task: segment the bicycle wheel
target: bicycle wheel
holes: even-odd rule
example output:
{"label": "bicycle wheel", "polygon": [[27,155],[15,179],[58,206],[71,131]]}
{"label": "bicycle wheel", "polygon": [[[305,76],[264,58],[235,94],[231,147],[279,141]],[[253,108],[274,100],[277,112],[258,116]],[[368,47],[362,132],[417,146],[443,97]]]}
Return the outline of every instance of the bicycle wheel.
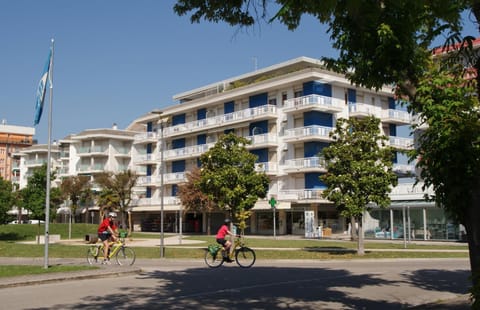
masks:
{"label": "bicycle wheel", "polygon": [[217,251],[215,255],[212,255],[207,249],[205,252],[205,262],[209,267],[214,268],[220,267],[223,263],[222,251],[221,250]]}
{"label": "bicycle wheel", "polygon": [[135,261],[136,257],[136,255],[133,249],[128,247],[121,247],[115,255],[116,261],[119,265],[133,265]]}
{"label": "bicycle wheel", "polygon": [[90,265],[98,263],[98,259],[99,249],[97,246],[90,246],[87,251],[87,260]]}
{"label": "bicycle wheel", "polygon": [[256,258],[255,252],[251,249],[247,247],[242,247],[237,250],[236,251],[235,255],[235,259],[238,265],[243,268],[248,268],[252,266],[255,262]]}

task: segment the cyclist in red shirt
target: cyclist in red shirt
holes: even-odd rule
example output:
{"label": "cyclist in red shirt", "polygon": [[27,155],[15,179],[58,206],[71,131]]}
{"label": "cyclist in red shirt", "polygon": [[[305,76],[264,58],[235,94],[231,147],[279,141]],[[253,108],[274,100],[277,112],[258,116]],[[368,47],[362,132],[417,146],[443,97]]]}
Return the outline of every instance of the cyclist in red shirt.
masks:
{"label": "cyclist in red shirt", "polygon": [[224,223],[219,229],[216,235],[216,242],[222,245],[225,251],[224,252],[224,260],[228,262],[232,262],[232,261],[228,256],[229,250],[231,246],[231,242],[230,241],[225,239],[226,236],[229,235],[233,236],[234,235],[229,229],[229,228],[231,221],[230,219],[225,219]]}
{"label": "cyclist in red shirt", "polygon": [[104,259],[102,263],[103,264],[109,264],[108,254],[109,250],[109,242],[111,238],[113,242],[117,240],[115,229],[116,231],[116,227],[114,223],[114,220],[117,216],[115,212],[109,212],[108,217],[103,220],[100,224],[98,230],[98,236],[100,240],[102,240],[104,247],[104,254],[103,252]]}

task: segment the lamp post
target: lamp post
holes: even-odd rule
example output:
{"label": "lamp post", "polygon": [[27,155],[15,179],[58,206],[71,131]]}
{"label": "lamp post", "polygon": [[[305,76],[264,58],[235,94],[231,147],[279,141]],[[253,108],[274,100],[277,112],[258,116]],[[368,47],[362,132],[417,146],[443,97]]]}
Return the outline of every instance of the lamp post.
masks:
{"label": "lamp post", "polygon": [[150,113],[160,115],[160,120],[159,119],[160,125],[160,181],[161,185],[160,198],[161,199],[160,204],[161,219],[160,222],[160,258],[164,258],[164,151],[163,120],[161,116],[163,112],[158,110],[154,110]]}

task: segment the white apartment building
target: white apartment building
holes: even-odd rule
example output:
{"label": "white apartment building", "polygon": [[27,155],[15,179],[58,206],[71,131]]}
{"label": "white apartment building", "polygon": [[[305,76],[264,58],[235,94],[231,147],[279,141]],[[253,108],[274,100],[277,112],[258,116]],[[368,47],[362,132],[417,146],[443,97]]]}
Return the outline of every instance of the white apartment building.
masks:
{"label": "white apartment building", "polygon": [[[319,154],[330,142],[329,133],[335,127],[336,119],[374,115],[382,120],[382,132],[390,138],[390,145],[399,150],[394,164],[395,170],[402,179],[415,172],[414,165],[408,164],[401,151],[413,147],[413,141],[408,135],[408,128],[412,120],[407,111],[395,102],[391,88],[385,87],[378,91],[355,87],[343,76],[326,70],[318,60],[305,57],[301,57],[286,62],[179,94],[173,97],[179,103],[150,114],[144,115],[133,122],[137,127],[142,126],[145,130],[134,137],[134,150],[133,163],[145,172],[137,184],[140,196],[133,206],[134,223],[144,231],[159,231],[162,192],[160,166],[162,157],[165,164],[163,178],[164,190],[163,197],[165,217],[164,231],[175,231],[181,209],[180,201],[176,196],[178,185],[186,180],[185,173],[199,164],[199,156],[213,145],[223,133],[233,132],[251,140],[250,151],[258,156],[257,169],[267,174],[271,181],[267,199],[258,201],[250,221],[249,234],[272,234],[274,214],[267,200],[274,196],[278,202],[275,215],[276,223],[275,232],[279,234],[294,234],[317,235],[321,233],[342,233],[348,230],[348,220],[341,217],[330,202],[320,195],[325,188],[318,176],[326,172],[324,163]],[[402,182],[392,193],[393,204],[391,210],[375,210],[366,217],[367,235],[379,238],[400,238],[400,232],[408,231],[408,238],[429,238],[426,209],[434,206],[423,201],[423,193],[411,194],[419,191],[419,187],[414,189],[412,183]],[[207,232],[206,215],[187,211],[183,219],[183,227],[190,232]],[[213,216],[213,231],[226,215],[220,212]],[[408,225],[404,225],[402,220],[407,211],[412,217]],[[446,228],[448,219],[443,215],[438,219]],[[160,147],[163,141],[165,147],[163,152]]]}
{"label": "white apartment building", "polygon": [[[313,237],[348,232],[348,220],[340,216],[331,203],[320,195],[325,188],[318,176],[326,172],[324,161],[319,154],[330,142],[329,134],[339,118],[362,117],[373,115],[381,119],[381,130],[390,140],[390,145],[398,150],[393,167],[400,178],[400,184],[391,192],[392,204],[388,210],[373,210],[365,215],[364,223],[366,238],[451,239],[457,240],[461,237],[459,227],[444,214],[443,210],[424,200],[421,184],[414,187],[411,175],[415,173],[414,165],[408,163],[402,152],[414,146],[408,128],[412,121],[410,115],[395,101],[390,86],[376,91],[353,86],[344,76],[326,70],[319,60],[305,57],[295,59],[179,94],[173,97],[178,103],[139,117],[125,130],[115,128],[88,130],[65,138],[58,144],[57,176],[85,174],[90,175],[104,171],[118,172],[127,169],[135,170],[139,176],[131,205],[134,231],[160,231],[162,209],[164,217],[164,232],[178,232],[180,228],[187,233],[207,233],[207,215],[198,212],[184,211],[177,194],[179,184],[186,181],[186,172],[199,165],[199,156],[211,148],[222,134],[232,132],[251,140],[250,151],[258,156],[257,170],[267,174],[271,180],[267,198],[258,201],[253,210],[247,233],[256,234],[289,234]],[[211,232],[224,220],[225,213],[218,211],[211,214]],[[278,201],[274,211],[267,202],[272,196]],[[98,210],[98,206],[88,206],[89,213]],[[163,161],[164,167],[163,174],[160,167]]]}

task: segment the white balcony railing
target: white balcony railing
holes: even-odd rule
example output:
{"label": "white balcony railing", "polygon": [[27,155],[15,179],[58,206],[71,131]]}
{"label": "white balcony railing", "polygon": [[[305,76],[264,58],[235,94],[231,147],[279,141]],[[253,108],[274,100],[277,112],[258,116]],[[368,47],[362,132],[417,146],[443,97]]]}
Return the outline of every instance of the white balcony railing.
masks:
{"label": "white balcony railing", "polygon": [[343,107],[340,105],[331,97],[324,96],[312,94],[313,95],[308,95],[300,97],[289,99],[284,101],[283,106],[284,112],[289,112],[295,110],[299,110],[314,109],[331,112],[339,112],[343,110]]}
{"label": "white balcony railing", "polygon": [[276,163],[268,162],[263,162],[259,163],[255,163],[255,171],[258,172],[263,172],[267,174],[270,173],[274,173],[278,172],[278,166]]}
{"label": "white balcony railing", "polygon": [[407,138],[394,136],[390,136],[389,139],[389,145],[392,147],[400,149],[411,149],[413,148],[413,144],[414,142],[412,138]]}
{"label": "white balcony railing", "polygon": [[350,116],[373,116],[380,117],[381,115],[380,109],[375,107],[375,106],[370,105],[361,103],[352,103],[354,104],[349,104],[348,109],[349,107],[349,112]]}
{"label": "white balcony railing", "polygon": [[136,134],[134,137],[134,143],[154,142],[159,139],[157,132],[142,132],[144,133]]}
{"label": "white balcony railing", "polygon": [[287,160],[285,162],[284,170],[289,171],[287,170],[296,169],[294,170],[303,169],[312,169],[310,168],[318,169],[322,169],[322,170],[326,169],[326,164],[324,159],[317,156],[313,156],[315,157],[299,158]]}
{"label": "white balcony railing", "polygon": [[264,134],[259,134],[246,137],[246,138],[252,142],[252,145],[258,146],[262,146],[270,144],[276,144],[277,142],[277,135],[266,133]]}
{"label": "white balcony railing", "polygon": [[404,124],[409,124],[412,122],[412,118],[411,114],[406,111],[399,110],[393,109],[388,109],[382,113],[382,120],[386,120],[393,123]]}
{"label": "white balcony railing", "polygon": [[203,144],[174,149],[166,150],[164,153],[164,158],[165,160],[172,159],[177,159],[183,157],[194,157],[199,156],[205,152],[209,149],[214,146],[214,143],[211,143],[207,144]]}
{"label": "white balcony railing", "polygon": [[311,138],[315,138],[328,141],[330,140],[329,134],[333,129],[332,127],[328,127],[315,125],[310,125],[312,126],[300,127],[292,129],[288,129],[285,131],[284,140],[300,139]]}
{"label": "white balcony railing", "polygon": [[258,107],[246,109],[230,113],[215,116],[200,120],[193,121],[164,128],[164,136],[166,137],[196,130],[204,130],[210,128],[221,126],[224,126],[254,118],[255,119],[259,119],[263,116],[267,116],[273,118],[277,116],[275,105],[264,105]]}

